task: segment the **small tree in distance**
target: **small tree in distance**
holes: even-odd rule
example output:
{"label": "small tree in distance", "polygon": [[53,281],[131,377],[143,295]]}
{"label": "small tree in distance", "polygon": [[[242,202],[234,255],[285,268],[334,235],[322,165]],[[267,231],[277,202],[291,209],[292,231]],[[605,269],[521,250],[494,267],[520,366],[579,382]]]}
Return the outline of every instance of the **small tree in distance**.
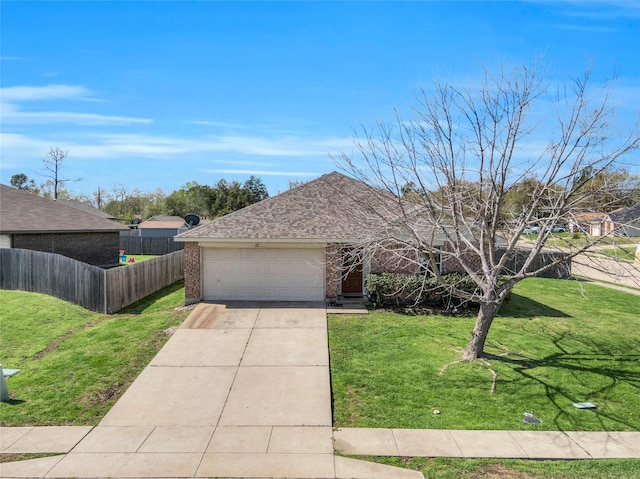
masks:
{"label": "small tree in distance", "polygon": [[[535,261],[549,242],[554,227],[567,225],[575,213],[593,205],[593,199],[604,193],[593,180],[604,172],[616,167],[623,157],[638,167],[637,156],[629,159],[640,144],[637,121],[625,134],[617,131],[608,90],[594,96],[589,71],[552,96],[535,69],[521,66],[493,77],[485,70],[480,86],[457,86],[437,82],[433,91],[420,90],[413,118],[407,120],[397,111],[393,124],[378,123],[374,129],[365,129],[356,142],[357,156],[342,155],[334,159],[345,172],[375,187],[384,195],[391,193],[396,200],[396,215],[382,230],[374,231],[353,249],[353,253],[365,257],[386,248],[402,262],[428,263],[440,282],[459,298],[479,304],[479,311],[471,337],[462,359],[474,360],[482,357],[489,329],[501,306],[517,282],[538,275],[592,248],[596,242],[578,245],[569,242],[560,249],[564,254],[543,265]],[[478,287],[473,293],[446,282],[435,265],[440,256],[442,261],[457,261]],[[514,271],[507,269],[514,256],[524,252],[525,258]],[[535,150],[533,140],[538,140],[543,129],[550,139],[544,146]],[[388,212],[372,211],[363,203],[363,213],[389,219]],[[524,232],[531,227],[539,228],[540,234],[528,237]],[[526,201],[513,202],[517,191],[526,196]],[[441,249],[435,238],[444,238],[449,247]],[[551,108],[554,114],[543,118],[539,116]],[[495,254],[500,244],[505,254]]]}
{"label": "small tree in distance", "polygon": [[47,154],[47,158],[43,159],[44,170],[45,170],[44,176],[50,179],[51,184],[53,188],[53,199],[58,199],[60,191],[66,181],[79,181],[76,179],[64,179],[60,178],[60,170],[62,169],[64,161],[68,156],[68,150],[64,150],[58,147],[52,147]]}
{"label": "small tree in distance", "polygon": [[20,173],[21,174],[16,174],[11,177],[10,181],[10,185],[15,188],[18,189],[30,192],[36,192],[37,194],[38,189],[34,180],[28,178],[26,174]]}

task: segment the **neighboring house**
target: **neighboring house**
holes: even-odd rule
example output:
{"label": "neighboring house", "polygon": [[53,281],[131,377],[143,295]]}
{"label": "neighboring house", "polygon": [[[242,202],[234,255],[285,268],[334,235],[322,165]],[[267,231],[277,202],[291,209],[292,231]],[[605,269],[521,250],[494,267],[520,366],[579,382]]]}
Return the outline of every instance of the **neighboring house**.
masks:
{"label": "neighboring house", "polygon": [[[389,257],[389,251],[354,265],[348,253],[349,246],[359,242],[381,228],[388,226],[397,215],[397,200],[389,195],[385,196],[367,184],[334,172],[276,196],[269,198],[181,234],[174,239],[185,243],[185,296],[188,303],[203,300],[270,300],[293,301],[323,300],[344,295],[364,296],[364,277],[369,272],[389,271],[415,273],[420,272],[420,261],[397,261]],[[443,272],[456,270],[460,266],[451,264],[451,270],[442,264]]]}
{"label": "neighboring house", "polygon": [[4,185],[0,185],[0,246],[4,248],[19,248],[60,254],[89,264],[101,266],[117,265],[119,261],[119,231],[126,231],[127,227],[113,221],[68,205],[65,200],[54,201]]}
{"label": "neighboring house", "polygon": [[172,237],[188,230],[185,220],[179,216],[154,216],[138,224],[136,229],[132,231],[131,236],[149,237]]}
{"label": "neighboring house", "polygon": [[586,233],[591,234],[591,223],[600,218],[604,216],[605,212],[583,212],[579,213],[574,213],[569,221],[568,226],[568,230],[573,233]]}
{"label": "neighboring house", "polygon": [[609,235],[633,237],[640,237],[640,203],[627,208],[621,208],[607,214],[601,215],[590,222],[590,236],[604,236]]}

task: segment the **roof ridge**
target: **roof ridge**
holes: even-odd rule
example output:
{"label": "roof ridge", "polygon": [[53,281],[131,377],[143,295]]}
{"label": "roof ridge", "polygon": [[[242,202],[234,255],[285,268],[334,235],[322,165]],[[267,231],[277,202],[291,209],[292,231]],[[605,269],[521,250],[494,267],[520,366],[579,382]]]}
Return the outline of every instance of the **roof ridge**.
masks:
{"label": "roof ridge", "polygon": [[373,215],[361,213],[370,206],[375,211],[388,209],[382,204],[387,202],[386,195],[381,194],[387,192],[339,172],[333,171],[303,184],[214,220],[206,225],[200,226],[177,236],[178,240],[189,241],[198,238],[226,238],[300,240],[331,238],[353,238],[356,231],[361,235],[377,226],[381,218],[380,214]]}
{"label": "roof ridge", "polygon": [[267,198],[222,216],[213,219],[208,225],[214,223],[223,218],[231,218],[242,212],[244,215],[244,213],[253,209],[259,205],[264,206],[265,203],[278,199],[279,201],[284,196],[288,196],[302,188],[308,187],[313,184],[314,184],[322,179],[334,174],[336,174],[345,177],[347,176],[335,171],[328,173],[320,176],[314,179],[292,188],[286,190],[273,196]]}

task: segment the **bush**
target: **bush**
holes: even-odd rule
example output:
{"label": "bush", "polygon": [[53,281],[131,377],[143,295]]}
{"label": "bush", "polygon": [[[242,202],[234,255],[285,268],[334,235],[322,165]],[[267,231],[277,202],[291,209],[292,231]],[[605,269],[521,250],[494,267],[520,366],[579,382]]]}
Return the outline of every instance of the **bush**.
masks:
{"label": "bush", "polygon": [[450,273],[441,276],[447,284],[441,284],[434,276],[382,273],[380,274],[369,274],[366,278],[366,288],[370,299],[376,306],[411,304],[417,305],[450,306],[458,306],[465,301],[455,297],[451,291],[453,284],[457,288],[469,293],[477,291],[477,285],[468,275],[459,273]]}

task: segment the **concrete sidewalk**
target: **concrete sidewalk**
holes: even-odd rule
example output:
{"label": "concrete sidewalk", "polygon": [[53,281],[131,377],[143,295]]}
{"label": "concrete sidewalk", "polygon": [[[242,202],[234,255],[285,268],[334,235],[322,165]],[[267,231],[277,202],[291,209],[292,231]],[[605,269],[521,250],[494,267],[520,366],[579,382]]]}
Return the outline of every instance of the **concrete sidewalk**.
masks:
{"label": "concrete sidewalk", "polygon": [[148,478],[197,477],[362,478],[422,478],[422,473],[335,456],[333,450],[350,455],[550,459],[640,458],[640,433],[500,431],[462,431],[382,429],[332,429],[331,402],[326,312],[325,304],[245,304],[238,303],[225,305],[202,304],[198,306],[97,427],[32,427],[0,428],[0,453],[65,453],[57,456],[0,465],[0,477],[109,477]]}
{"label": "concrete sidewalk", "polygon": [[[68,430],[69,442],[79,441],[66,455],[0,465],[1,477],[239,477],[344,478],[419,478],[420,473],[334,456],[326,311],[325,303],[244,303],[199,305],[99,424],[93,429]],[[8,451],[26,450],[34,435],[47,435],[45,427],[18,431],[7,434]],[[64,435],[64,430],[47,429],[50,433]],[[59,440],[54,452],[64,447]]]}
{"label": "concrete sidewalk", "polygon": [[491,458],[546,459],[605,459],[640,458],[640,432],[583,432],[447,430],[376,429],[349,428],[334,430],[334,446],[337,452],[350,455],[418,457]]}

